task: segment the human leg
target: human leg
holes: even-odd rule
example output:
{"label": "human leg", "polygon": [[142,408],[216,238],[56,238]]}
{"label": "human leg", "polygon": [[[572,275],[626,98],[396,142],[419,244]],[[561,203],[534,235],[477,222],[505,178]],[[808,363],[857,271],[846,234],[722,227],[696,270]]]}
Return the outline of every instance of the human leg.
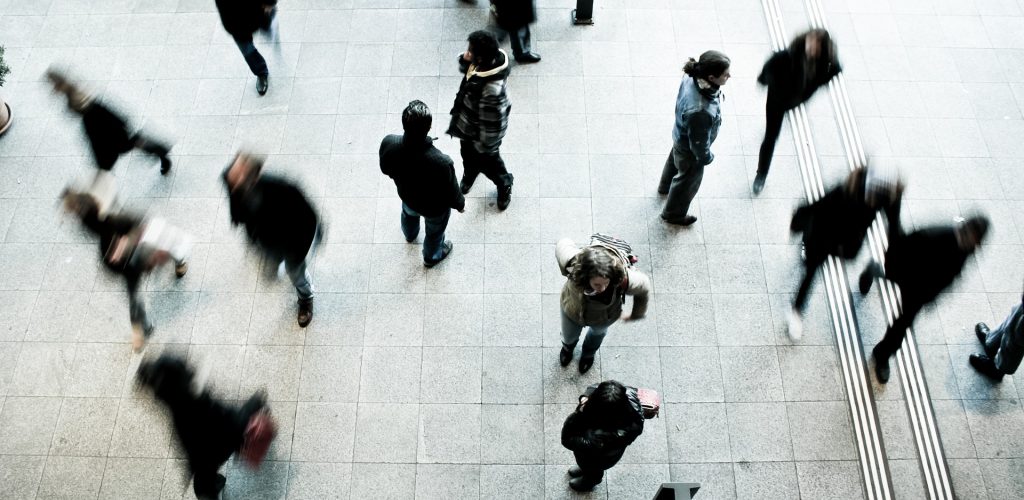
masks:
{"label": "human leg", "polygon": [[129,302],[129,313],[133,331],[132,336],[132,347],[137,351],[141,349],[152,334],[154,328],[146,312],[145,303],[144,298],[140,295],[139,290],[141,278],[139,274],[134,273],[126,276],[127,291]]}
{"label": "human leg", "polygon": [[222,475],[218,473],[216,468],[204,467],[198,470],[193,470],[193,482],[194,492],[198,500],[217,500],[226,483],[226,478]]}
{"label": "human leg", "polygon": [[511,199],[511,194],[514,177],[507,169],[498,149],[490,152],[478,153],[480,171],[494,183],[498,191],[497,205],[500,210],[505,210],[509,204]]}
{"label": "human leg", "polygon": [[514,32],[510,32],[510,41],[515,60],[521,63],[533,63],[541,61],[541,57],[532,51],[531,42],[531,37],[529,25],[525,25]]}
{"label": "human leg", "polygon": [[447,255],[445,248],[445,231],[450,218],[450,209],[443,214],[435,217],[425,218],[425,236],[423,244],[423,257],[425,262],[438,262],[444,259]]}
{"label": "human leg", "polygon": [[889,358],[899,350],[906,335],[906,331],[912,324],[914,319],[924,305],[924,301],[919,300],[908,294],[904,296],[900,314],[894,321],[878,344],[874,347],[872,352],[876,365],[876,375],[881,383],[886,383],[890,375]]}
{"label": "human leg", "polygon": [[607,332],[613,322],[607,324],[590,326],[589,328],[582,347],[581,357],[579,363],[579,369],[580,373],[586,373],[593,365],[597,350],[599,349]]}
{"label": "human leg", "polygon": [[256,77],[265,77],[269,75],[269,70],[265,60],[254,45],[252,37],[236,37],[234,40],[251,71]]}
{"label": "human leg", "polygon": [[760,148],[758,167],[753,187],[754,194],[759,194],[763,188],[765,180],[769,170],[773,155],[774,149],[781,131],[785,114],[785,110],[775,105],[770,100],[766,106],[766,122],[765,135]]}
{"label": "human leg", "polygon": [[480,172],[480,164],[479,155],[471,141],[460,140],[460,153],[463,160],[463,175],[460,182],[460,188],[463,194],[468,194]]}
{"label": "human leg", "polygon": [[675,165],[677,166],[678,171],[672,179],[662,216],[666,221],[681,221],[689,215],[689,208],[698,191],[702,181],[704,166],[697,164],[696,160],[691,153],[675,148],[673,152]]}
{"label": "human leg", "polygon": [[675,146],[670,151],[666,160],[658,187],[657,192],[662,195],[666,195],[668,194],[673,177],[678,174],[679,168],[675,160]]}
{"label": "human leg", "polygon": [[560,354],[560,362],[563,367],[568,365],[572,358],[573,352],[581,334],[583,326],[577,323],[566,315],[564,311],[560,311],[561,315],[561,326],[562,348]]}
{"label": "human leg", "polygon": [[286,271],[297,291],[299,308],[297,320],[300,327],[304,327],[308,325],[312,318],[313,312],[313,299],[314,291],[310,275],[307,268],[307,259],[301,259],[303,260],[292,262],[285,260],[285,265]]}
{"label": "human leg", "polygon": [[134,135],[131,139],[135,148],[139,149],[151,155],[158,157],[161,163],[161,174],[166,175],[170,170],[172,163],[168,156],[171,146],[165,144],[160,142],[155,139],[144,134],[140,131]]}
{"label": "human leg", "polygon": [[[1011,311],[1010,315],[1006,318],[1001,326],[997,329],[999,337],[996,351],[993,360],[995,366],[1001,373],[1008,374],[1014,374],[1024,358],[1024,350],[1017,344],[1011,329],[1021,321],[1021,316],[1024,315],[1024,308],[1021,304],[1017,304]],[[988,344],[985,345],[987,350]]]}
{"label": "human leg", "polygon": [[420,227],[420,215],[414,211],[413,211],[404,203],[402,203],[401,218],[401,228],[406,241],[410,243],[413,242],[419,233]]}

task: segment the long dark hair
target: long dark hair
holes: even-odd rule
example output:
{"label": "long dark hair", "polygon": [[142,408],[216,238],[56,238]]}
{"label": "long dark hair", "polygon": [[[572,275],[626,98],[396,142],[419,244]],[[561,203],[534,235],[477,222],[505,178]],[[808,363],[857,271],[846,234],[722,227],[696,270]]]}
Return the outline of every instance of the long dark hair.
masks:
{"label": "long dark hair", "polygon": [[590,280],[595,277],[602,277],[610,280],[609,288],[619,285],[625,278],[625,270],[620,261],[599,247],[586,247],[575,257],[575,262],[569,273],[569,279],[581,290],[590,290]]}
{"label": "long dark hair", "polygon": [[716,77],[728,70],[731,64],[730,58],[723,53],[713,50],[708,50],[700,55],[699,60],[691,58],[684,64],[683,71],[688,75],[694,78],[699,78],[706,79],[710,76]]}
{"label": "long dark hair", "polygon": [[626,387],[618,381],[610,380],[600,383],[580,410],[593,427],[611,429],[624,427],[637,420],[640,415],[637,410],[630,402]]}

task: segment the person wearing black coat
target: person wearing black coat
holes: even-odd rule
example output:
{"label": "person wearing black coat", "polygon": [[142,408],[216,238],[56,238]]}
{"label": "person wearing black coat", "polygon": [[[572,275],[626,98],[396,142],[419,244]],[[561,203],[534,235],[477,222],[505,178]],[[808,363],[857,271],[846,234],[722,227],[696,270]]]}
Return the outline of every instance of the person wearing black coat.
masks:
{"label": "person wearing black coat", "polygon": [[136,148],[159,158],[161,167],[160,171],[164,176],[170,171],[172,164],[169,155],[170,147],[144,134],[141,130],[134,132],[129,131],[126,119],[96,98],[81,89],[60,72],[52,68],[45,73],[55,91],[65,95],[70,110],[81,116],[84,132],[89,141],[97,167],[103,171],[110,171],[121,156]]}
{"label": "person wearing black coat", "polygon": [[239,408],[216,400],[205,390],[196,395],[193,388],[195,375],[193,369],[180,357],[164,354],[155,360],[145,360],[140,364],[136,377],[140,385],[153,391],[154,396],[169,409],[176,436],[185,452],[189,469],[193,475],[193,489],[198,499],[218,499],[227,479],[218,472],[225,462],[244,446],[246,428],[253,416],[267,407],[264,393],[255,393]]}
{"label": "person wearing black coat", "polygon": [[763,190],[776,143],[780,134],[786,112],[807,101],[819,87],[825,85],[842,70],[837,58],[835,46],[828,31],[823,29],[813,29],[796,37],[787,49],[774,53],[765,64],[757,80],[762,85],[768,88],[766,107],[766,124],[765,135],[760,148],[758,167],[752,189],[755,195]]}
{"label": "person wearing black coat", "polygon": [[430,110],[422,101],[414,100],[404,109],[402,117],[404,135],[388,135],[382,141],[379,152],[381,172],[393,179],[402,202],[401,227],[407,242],[413,242],[419,233],[421,216],[425,222],[425,237],[423,243],[423,259],[425,267],[433,267],[447,257],[453,249],[453,243],[445,239],[445,231],[453,208],[463,213],[466,199],[460,190],[452,159],[433,146],[433,138],[428,136],[432,121]]}
{"label": "person wearing black coat", "polygon": [[234,40],[244,57],[247,64],[252,72],[257,78],[257,90],[260,96],[267,92],[269,71],[265,60],[253,43],[253,34],[258,31],[265,31],[278,43],[278,37],[276,25],[276,10],[277,0],[215,0],[223,27]]}
{"label": "person wearing black coat", "polygon": [[308,271],[309,260],[320,239],[321,229],[317,212],[299,188],[289,181],[275,176],[262,174],[263,159],[244,153],[238,153],[222,176],[229,197],[231,221],[234,226],[243,225],[250,242],[260,248],[274,269],[283,261],[286,271],[297,291],[299,308],[297,320],[301,327],[307,326],[313,317],[313,291],[312,279]]}
{"label": "person wearing black coat", "polygon": [[881,383],[886,383],[890,375],[889,359],[901,346],[906,334],[906,330],[923,307],[930,303],[958,277],[967,261],[981,243],[988,231],[989,221],[985,216],[974,216],[952,227],[929,227],[912,232],[890,241],[885,257],[884,273],[878,264],[870,264],[860,276],[859,287],[862,294],[867,294],[875,277],[883,277],[899,285],[901,301],[901,312],[872,352],[876,365],[876,375]]}
{"label": "person wearing black coat", "polygon": [[899,180],[879,170],[863,167],[852,171],[844,183],[832,189],[816,202],[800,206],[793,215],[790,228],[793,233],[802,233],[805,255],[805,271],[788,318],[788,333],[793,340],[798,340],[802,334],[801,315],[817,269],[823,265],[829,255],[851,260],[858,254],[868,230],[880,210],[885,213],[888,226],[889,241],[893,240],[900,230],[900,213],[903,185]]}
{"label": "person wearing black coat", "polygon": [[541,60],[540,55],[532,51],[531,43],[530,24],[536,21],[536,9],[533,0],[491,0],[491,8],[499,27],[510,35],[510,41],[514,59],[520,63],[535,63]]}
{"label": "person wearing black coat", "polygon": [[643,411],[635,389],[628,388],[612,379],[599,384],[590,396],[582,396],[576,410],[564,422],[561,437],[562,445],[574,453],[578,465],[569,469],[568,474],[572,479],[568,482],[572,489],[581,492],[590,491],[603,480],[604,471],[611,468],[620,460],[626,449],[642,433],[644,422]]}

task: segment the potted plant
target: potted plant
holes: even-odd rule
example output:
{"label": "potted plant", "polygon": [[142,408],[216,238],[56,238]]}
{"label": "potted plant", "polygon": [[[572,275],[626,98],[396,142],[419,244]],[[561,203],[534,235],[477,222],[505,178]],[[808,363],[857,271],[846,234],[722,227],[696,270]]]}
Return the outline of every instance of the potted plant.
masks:
{"label": "potted plant", "polygon": [[[2,135],[10,126],[13,120],[13,116],[10,107],[3,99],[0,95],[0,135]],[[4,58],[4,47],[0,45],[0,88],[4,85],[6,77],[10,71],[10,69],[6,64]]]}

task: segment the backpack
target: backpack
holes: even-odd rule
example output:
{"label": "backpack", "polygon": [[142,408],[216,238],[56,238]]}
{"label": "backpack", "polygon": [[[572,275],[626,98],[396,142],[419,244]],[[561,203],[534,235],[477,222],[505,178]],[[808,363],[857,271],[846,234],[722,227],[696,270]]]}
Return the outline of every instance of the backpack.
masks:
{"label": "backpack", "polygon": [[638,256],[632,253],[631,245],[626,241],[619,238],[601,233],[594,233],[591,237],[591,246],[601,246],[609,249],[618,254],[624,265],[628,269],[633,267],[639,260]]}

